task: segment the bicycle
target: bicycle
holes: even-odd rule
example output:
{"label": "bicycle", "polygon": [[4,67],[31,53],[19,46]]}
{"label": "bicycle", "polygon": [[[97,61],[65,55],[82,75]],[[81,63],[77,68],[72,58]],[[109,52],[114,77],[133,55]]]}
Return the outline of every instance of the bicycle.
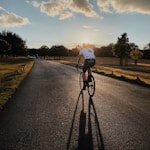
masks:
{"label": "bicycle", "polygon": [[[95,92],[95,80],[93,75],[92,74],[91,68],[89,68],[89,69],[86,73],[88,74],[87,77],[88,80],[86,81],[88,81],[86,86],[88,91],[88,93],[90,97],[94,96]],[[83,77],[83,71],[81,71],[79,77],[79,81],[80,89],[82,90],[84,84]],[[88,73],[91,72],[91,74]]]}

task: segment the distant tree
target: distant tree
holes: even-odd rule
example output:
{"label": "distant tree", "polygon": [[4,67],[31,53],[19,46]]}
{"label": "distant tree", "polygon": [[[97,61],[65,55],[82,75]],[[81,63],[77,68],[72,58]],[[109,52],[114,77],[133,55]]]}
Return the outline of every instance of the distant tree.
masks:
{"label": "distant tree", "polygon": [[20,36],[14,33],[7,31],[9,32],[3,31],[4,32],[0,33],[0,38],[6,40],[11,46],[11,50],[9,51],[9,55],[17,56],[22,55],[26,55],[27,51],[27,49],[26,42],[23,40],[22,39]]}
{"label": "distant tree", "polygon": [[146,59],[150,59],[150,43],[146,44],[146,45],[142,51],[143,53],[143,57],[142,58]]}
{"label": "distant tree", "polygon": [[38,55],[40,56],[44,56],[44,60],[46,56],[49,56],[50,52],[50,50],[48,46],[45,45],[41,46],[38,50]]}
{"label": "distant tree", "polygon": [[96,47],[94,50],[95,50],[95,55],[98,57],[113,57],[112,48],[113,43],[112,45],[112,43],[106,46],[103,46],[99,48]]}
{"label": "distant tree", "polygon": [[76,48],[71,48],[73,49],[69,50],[69,56],[76,56],[77,57],[79,53],[79,50],[75,47]]}
{"label": "distant tree", "polygon": [[146,46],[144,48],[144,50],[150,50],[150,43],[146,44]]}
{"label": "distant tree", "polygon": [[135,47],[135,49],[130,52],[130,56],[133,60],[134,58],[134,62],[136,66],[138,59],[142,57],[143,55],[143,53],[137,48],[139,47]]}
{"label": "distant tree", "polygon": [[30,49],[28,49],[28,55],[33,56],[37,56],[38,52],[38,49],[32,48]]}
{"label": "distant tree", "polygon": [[150,51],[150,43],[148,43],[148,48]]}
{"label": "distant tree", "polygon": [[69,50],[65,47],[63,45],[60,45],[56,46],[52,46],[50,49],[50,55],[55,57],[59,57],[59,60],[61,56],[68,56],[68,52]]}
{"label": "distant tree", "polygon": [[0,39],[0,51],[1,59],[4,57],[4,53],[5,55],[9,50],[11,47],[11,46],[6,40]]}
{"label": "distant tree", "polygon": [[141,58],[146,59],[150,59],[150,50],[142,50],[143,54],[143,57]]}
{"label": "distant tree", "polygon": [[126,63],[127,65],[127,61],[129,54],[130,49],[129,44],[129,40],[127,36],[127,33],[123,33],[125,34],[122,34],[120,38],[118,36],[118,40],[117,43],[113,45],[112,51],[115,57],[116,56],[120,58],[120,60],[119,65],[122,66],[123,64],[123,60],[126,59]]}

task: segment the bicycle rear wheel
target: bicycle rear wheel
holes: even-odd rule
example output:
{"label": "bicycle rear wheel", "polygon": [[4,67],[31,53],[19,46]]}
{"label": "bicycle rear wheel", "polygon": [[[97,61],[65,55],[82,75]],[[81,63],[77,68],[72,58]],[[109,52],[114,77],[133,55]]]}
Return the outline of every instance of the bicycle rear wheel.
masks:
{"label": "bicycle rear wheel", "polygon": [[84,84],[83,77],[83,72],[81,72],[79,76],[79,81],[80,89],[82,90]]}
{"label": "bicycle rear wheel", "polygon": [[91,76],[91,82],[88,82],[88,92],[91,97],[94,95],[95,91],[95,80],[92,74]]}

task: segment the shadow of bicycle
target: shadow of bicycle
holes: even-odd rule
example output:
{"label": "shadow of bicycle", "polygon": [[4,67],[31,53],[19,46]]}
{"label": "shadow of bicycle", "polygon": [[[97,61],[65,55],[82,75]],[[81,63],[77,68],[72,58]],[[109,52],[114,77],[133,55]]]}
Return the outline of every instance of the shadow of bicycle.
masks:
{"label": "shadow of bicycle", "polygon": [[[100,126],[97,115],[95,107],[93,101],[92,97],[89,97],[88,106],[88,110],[86,111],[84,107],[84,98],[83,91],[81,90],[78,97],[74,112],[71,124],[71,126],[67,143],[67,150],[73,150],[71,149],[80,150],[92,150],[96,149],[100,150],[104,150],[104,146],[103,139],[100,128]],[[78,133],[79,131],[78,139],[78,143],[75,149],[71,147],[71,142],[73,134],[73,130],[75,123],[75,119],[77,115],[77,111],[79,103],[80,99],[82,103],[82,108],[80,112],[79,122],[79,126]]]}

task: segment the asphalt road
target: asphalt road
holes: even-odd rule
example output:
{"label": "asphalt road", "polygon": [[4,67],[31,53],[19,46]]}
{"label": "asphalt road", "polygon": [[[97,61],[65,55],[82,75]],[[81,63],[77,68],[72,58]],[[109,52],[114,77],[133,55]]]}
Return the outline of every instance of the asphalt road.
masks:
{"label": "asphalt road", "polygon": [[96,90],[95,94],[91,99],[88,95],[87,91],[81,92],[79,88],[78,78],[80,73],[75,68],[57,63],[43,60],[36,60],[32,70],[28,76],[17,91],[13,98],[9,102],[5,108],[0,114],[0,150],[88,150],[103,150],[101,149],[110,150],[150,150],[150,90],[147,88],[110,78],[105,76],[94,74],[96,82]]}

